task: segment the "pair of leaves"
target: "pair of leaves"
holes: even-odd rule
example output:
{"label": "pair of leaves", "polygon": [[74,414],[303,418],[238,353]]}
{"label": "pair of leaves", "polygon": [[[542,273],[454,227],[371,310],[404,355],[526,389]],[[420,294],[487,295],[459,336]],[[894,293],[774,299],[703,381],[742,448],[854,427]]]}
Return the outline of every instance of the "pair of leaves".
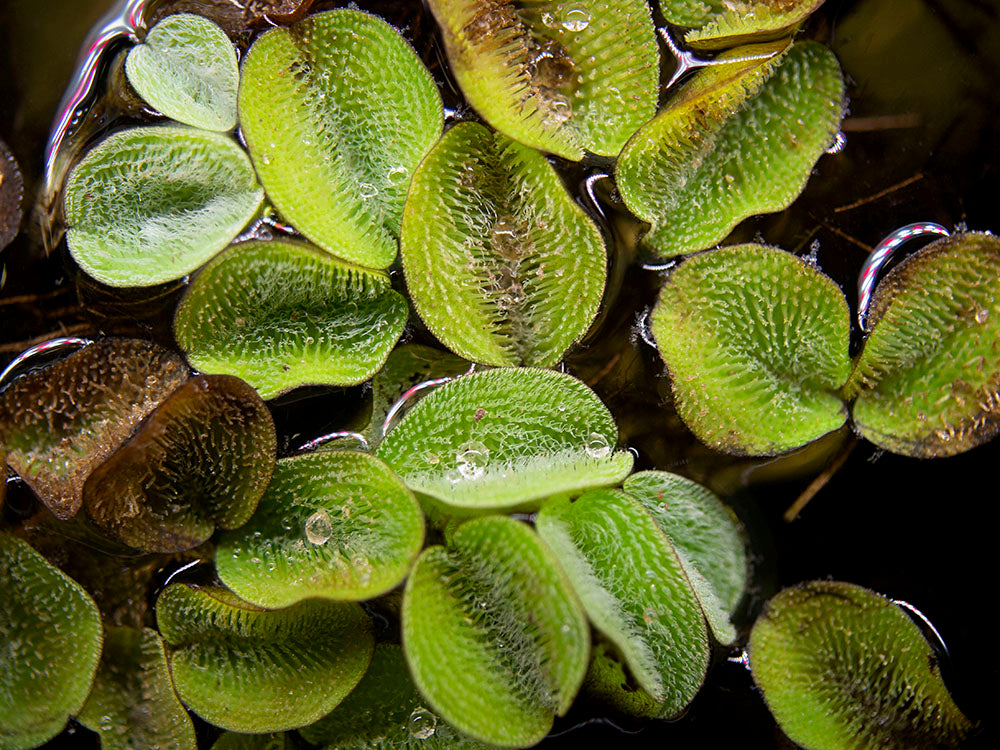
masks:
{"label": "pair of leaves", "polygon": [[936,655],[912,620],[895,603],[861,587],[833,581],[812,581],[784,591],[772,599],[755,624],[749,641],[749,657],[754,679],[783,730],[798,744],[811,750],[880,747],[932,748],[958,746],[972,727],[953,701],[940,677]]}
{"label": "pair of leaves", "polygon": [[627,206],[637,216],[652,225],[643,242],[661,257],[670,257],[707,248],[721,241],[738,222],[751,215],[785,209],[800,194],[815,163],[834,138],[844,111],[844,83],[836,58],[827,48],[810,41],[789,46],[788,39],[743,46],[720,55],[715,62],[731,60],[731,64],[713,64],[694,76],[676,95],[668,107],[629,140],[616,166],[616,183]]}
{"label": "pair of leaves", "polygon": [[1000,262],[1000,241],[990,235],[970,233],[934,242],[893,269],[876,290],[872,332],[852,369],[848,358],[849,318],[846,301],[834,283],[815,268],[780,250],[753,245],[729,247],[695,256],[682,263],[669,277],[653,315],[653,334],[670,373],[678,412],[702,442],[727,452],[766,455],[793,449],[840,427],[847,419],[845,400],[854,399],[854,427],[864,436],[887,450],[922,457],[953,455],[989,440],[998,430],[1000,368],[997,339]]}
{"label": "pair of leaves", "polygon": [[694,28],[687,32],[685,39],[692,48],[708,50],[733,47],[749,39],[765,39],[788,35],[815,10],[822,4],[823,0],[735,0],[708,0],[704,2],[692,2],[688,0],[662,0],[659,5],[664,18],[671,24]]}
{"label": "pair of leaves", "polygon": [[452,71],[465,96],[487,122],[503,134],[530,147],[578,161],[588,152],[608,156],[616,156],[627,138],[655,114],[658,82],[658,56],[656,39],[649,8],[645,0],[581,0],[571,3],[535,2],[431,0],[430,7],[439,24]]}
{"label": "pair of leaves", "polygon": [[224,588],[197,589],[182,583],[166,587],[156,601],[157,626],[167,643],[170,668],[176,689],[184,704],[206,720],[225,729],[247,733],[271,732],[306,726],[330,712],[359,682],[371,659],[373,647],[372,623],[358,605],[313,598],[280,610],[265,610],[240,600]]}
{"label": "pair of leaves", "polygon": [[379,369],[400,336],[407,319],[407,302],[391,288],[387,275],[343,262],[309,245],[275,240],[267,242],[251,241],[236,245],[211,262],[196,278],[175,313],[174,327],[176,338],[192,365],[203,372],[232,374],[247,380],[263,398],[271,398],[295,387],[310,384],[351,385],[365,381]]}
{"label": "pair of leaves", "polygon": [[234,529],[250,517],[272,473],[276,443],[273,421],[263,402],[247,384],[230,376],[192,376],[178,356],[145,341],[108,339],[89,345],[50,366],[20,377],[0,394],[0,440],[9,466],[19,474],[58,518],[67,520],[84,507],[88,518],[114,540],[146,551],[172,551],[193,547],[207,539],[217,527]]}

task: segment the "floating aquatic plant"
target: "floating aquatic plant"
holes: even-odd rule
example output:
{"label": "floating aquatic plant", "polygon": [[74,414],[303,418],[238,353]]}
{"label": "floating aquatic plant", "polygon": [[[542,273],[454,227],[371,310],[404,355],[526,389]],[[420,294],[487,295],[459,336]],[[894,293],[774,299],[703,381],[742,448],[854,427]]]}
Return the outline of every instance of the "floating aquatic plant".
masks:
{"label": "floating aquatic plant", "polygon": [[22,215],[22,206],[24,187],[23,179],[19,166],[5,143],[0,138],[0,250],[4,249],[16,236],[20,227]]}
{"label": "floating aquatic plant", "polygon": [[708,50],[733,47],[752,39],[765,39],[790,35],[798,25],[822,4],[823,0],[710,0],[703,2],[692,2],[688,0],[661,0],[659,6],[664,17],[670,23],[693,28],[685,34],[685,42],[693,48]]}

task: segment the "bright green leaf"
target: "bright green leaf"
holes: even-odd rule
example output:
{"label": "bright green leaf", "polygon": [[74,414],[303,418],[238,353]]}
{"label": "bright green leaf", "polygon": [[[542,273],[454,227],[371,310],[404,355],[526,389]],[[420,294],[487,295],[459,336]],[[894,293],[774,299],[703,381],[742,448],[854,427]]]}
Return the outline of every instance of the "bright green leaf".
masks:
{"label": "bright green leaf", "polygon": [[419,505],[410,491],[381,461],[361,452],[322,451],[283,459],[277,465],[274,478],[254,517],[242,528],[221,538],[217,551],[217,569],[222,582],[247,601],[266,607],[284,607],[311,596],[341,600],[373,599],[400,584],[423,545],[424,523]]}
{"label": "bright green leaf", "polygon": [[611,415],[590,388],[570,376],[552,371],[521,368],[501,369],[465,375],[438,388],[418,402],[380,444],[376,453],[413,489],[442,505],[446,513],[459,515],[537,508],[543,499],[554,494],[620,482],[633,466],[631,453],[616,450],[617,428]]}
{"label": "bright green leaf", "polygon": [[670,539],[717,639],[727,644],[735,640],[736,634],[730,622],[730,617],[743,596],[747,584],[748,566],[745,537],[741,523],[732,510],[708,489],[684,477],[660,471],[644,471],[632,475],[623,483],[623,490],[640,502]]}
{"label": "bright green leaf", "polygon": [[172,552],[191,548],[207,540],[216,528],[229,529],[243,525],[254,512],[273,472],[276,448],[275,424],[266,406],[252,388],[234,376],[205,375],[190,378],[158,407],[134,436],[89,476],[82,491],[87,517],[115,539],[143,551]]}
{"label": "bright green leaf", "polygon": [[749,643],[750,663],[754,678],[779,724],[792,740],[810,750],[867,750],[871,748],[907,748],[926,750],[943,747],[957,747],[972,726],[953,701],[940,677],[936,656],[913,621],[898,606],[876,593],[851,584],[829,581],[812,581],[783,591],[770,601],[754,626]]}
{"label": "bright green leaf", "polygon": [[69,717],[79,712],[91,688],[101,651],[102,629],[98,609],[87,593],[76,583],[50,564],[26,543],[7,534],[0,534],[0,678],[0,749],[18,750],[40,746],[60,732]]}
{"label": "bright green leaf", "polygon": [[587,622],[566,577],[547,548],[527,525],[506,517],[494,516],[465,522],[452,534],[450,547],[431,546],[422,553],[407,583],[402,612],[403,645],[412,676],[429,708],[459,730],[486,743],[522,748],[538,741],[550,730],[554,716],[567,711],[584,677],[590,645]]}
{"label": "bright green leaf", "polygon": [[243,734],[232,732],[224,732],[212,746],[212,750],[294,750],[297,746],[289,735],[281,733],[255,734]]}
{"label": "bright green leaf", "polygon": [[639,686],[659,704],[658,715],[667,718],[679,714],[699,690],[705,678],[709,655],[707,630],[701,608],[669,539],[636,499],[616,490],[591,490],[574,500],[564,497],[545,503],[536,520],[538,533],[552,550],[568,575],[592,623],[618,648]]}
{"label": "bright green leaf", "polygon": [[264,198],[248,156],[228,135],[178,126],[150,126],[116,132],[95,147],[71,173],[66,186],[65,208],[68,249],[86,274],[110,286],[146,286],[177,279],[201,266],[227,245],[252,218]]}
{"label": "bright green leaf", "polygon": [[100,734],[102,750],[143,750],[147,748],[170,748],[174,750],[196,750],[196,738],[193,723],[174,692],[162,639],[154,630],[110,627],[106,632],[100,666],[90,695],[78,718],[83,725]]}
{"label": "bright green leaf", "polygon": [[769,39],[788,35],[822,4],[822,0],[716,0],[660,0],[659,7],[668,23],[695,28],[687,33],[685,40],[691,48],[711,50],[729,48],[757,39]]}
{"label": "bright green leaf", "polygon": [[493,365],[554,366],[568,347],[584,334],[595,317],[604,291],[606,256],[603,240],[596,226],[568,194],[556,172],[541,155],[473,123],[461,123],[450,129],[426,158],[415,175],[404,213],[401,250],[408,288],[417,311],[434,334],[454,352],[467,359]]}
{"label": "bright green leaf", "polygon": [[655,114],[658,84],[658,49],[649,8],[645,0],[578,0],[569,4],[546,1],[517,4],[490,0],[432,0],[429,4],[440,26],[451,67],[466,98],[493,127],[522,144],[578,161],[586,151],[615,157],[628,137]]}
{"label": "bright green leaf", "polygon": [[128,52],[125,69],[129,82],[147,103],[164,115],[185,124],[208,130],[227,131],[236,126],[236,97],[239,79],[238,66],[234,47],[222,29],[206,18],[188,13],[167,16],[152,28],[141,43]]}
{"label": "bright green leaf", "polygon": [[177,691],[186,706],[210,723],[236,732],[253,733],[280,731],[308,725],[331,711],[358,684],[370,661],[373,645],[372,624],[359,606],[318,599],[304,601],[286,609],[267,611],[244,602],[222,588],[197,589],[181,583],[166,587],[156,601],[157,626],[167,642],[171,670]]}
{"label": "bright green leaf", "polygon": [[10,383],[0,394],[0,452],[7,451],[6,463],[30,486],[46,506],[61,520],[74,516],[82,504],[82,489],[87,476],[113,453],[154,409],[188,378],[189,372],[180,356],[143,340],[107,339],[93,343],[47,367],[27,373]]}
{"label": "bright green leaf", "polygon": [[846,408],[837,393],[849,375],[849,313],[844,295],[833,281],[797,257],[776,248],[754,245],[740,245],[706,252],[687,259],[669,275],[653,314],[652,332],[669,371],[678,412],[699,439],[711,447],[735,454],[770,455],[796,448],[840,427],[846,419]]}
{"label": "bright green leaf", "polygon": [[253,385],[264,398],[271,398],[295,387],[308,384],[352,385],[365,381],[378,370],[401,334],[408,314],[405,298],[393,290],[387,275],[345,263],[307,245],[278,240],[267,242],[252,241],[235,245],[210,263],[197,277],[175,313],[174,328],[178,343],[199,372],[235,374]]}
{"label": "bright green leaf", "polygon": [[[752,215],[783,210],[801,193],[814,165],[836,135],[844,110],[844,83],[836,58],[828,49],[814,42],[798,43],[782,54],[789,42],[784,41],[746,46],[721,54],[719,59],[734,58],[734,64],[708,67],[694,76],[659,115],[635,135],[624,148],[616,168],[616,180],[623,199],[633,213],[653,226],[642,241],[661,257],[669,257],[703,249],[719,243],[739,221]],[[776,55],[766,60],[739,60],[767,53]]]}
{"label": "bright green leaf", "polygon": [[852,411],[856,428],[865,438],[893,452],[924,458],[954,455],[986,442],[1000,432],[1000,239],[988,234],[967,233],[936,241],[893,269],[877,287],[868,316],[872,329],[845,390],[857,398]]}
{"label": "bright green leaf", "polygon": [[243,64],[238,106],[241,124],[252,158],[269,197],[281,214],[314,243],[342,258],[369,267],[384,268],[394,261],[403,205],[411,174],[441,133],[444,118],[441,100],[431,75],[396,30],[377,17],[357,10],[341,9],[312,15],[286,28],[276,28],[256,39]]}

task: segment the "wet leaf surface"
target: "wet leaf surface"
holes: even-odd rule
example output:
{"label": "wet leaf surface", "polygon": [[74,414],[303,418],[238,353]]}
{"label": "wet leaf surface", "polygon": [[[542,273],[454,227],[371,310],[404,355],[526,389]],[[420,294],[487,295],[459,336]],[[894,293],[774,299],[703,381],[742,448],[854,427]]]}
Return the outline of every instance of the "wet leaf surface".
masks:
{"label": "wet leaf surface", "polygon": [[387,275],[345,263],[311,246],[278,240],[240,243],[213,260],[197,277],[175,313],[174,328],[177,341],[194,367],[205,373],[225,373],[241,377],[255,387],[263,398],[271,398],[299,386],[312,384],[353,385],[368,379],[379,369],[403,331],[408,312],[405,299],[392,289]]}
{"label": "wet leaf surface", "polygon": [[737,454],[772,455],[798,447],[842,426],[848,414],[838,392],[848,377],[849,312],[842,292],[832,280],[790,253],[759,245],[740,245],[707,252],[689,258],[669,276],[653,314],[652,331],[668,369],[679,414],[699,439],[715,449]]}
{"label": "wet leaf surface", "polygon": [[157,624],[168,645],[168,655],[175,686],[184,704],[211,724],[240,733],[259,733],[279,731],[309,725],[329,712],[358,684],[370,661],[373,647],[372,624],[358,605],[317,600],[307,600],[289,608],[267,611],[241,601],[227,590],[214,588],[196,589],[180,583],[166,587],[157,600]]}
{"label": "wet leaf surface", "polygon": [[270,413],[253,388],[233,376],[211,375],[193,377],[171,394],[125,444],[89,476],[82,491],[87,517],[109,535],[134,548],[148,551],[169,552],[191,548],[207,540],[216,528],[229,529],[240,527],[251,517],[272,475],[277,441]]}
{"label": "wet leaf surface", "polygon": [[453,533],[449,547],[434,546],[424,550],[407,582],[402,614],[403,644],[413,680],[432,710],[457,729],[484,742],[511,747],[523,747],[536,743],[550,730],[554,715],[566,713],[583,679],[590,645],[588,625],[569,583],[552,554],[527,525],[506,517],[493,516],[465,522]]}
{"label": "wet leaf surface", "polygon": [[[753,40],[768,39],[790,35],[814,11],[823,4],[823,0],[731,0],[711,0],[707,3],[692,3],[686,0],[660,2],[660,8],[669,22],[685,26],[697,27],[686,34],[685,41],[692,48],[702,50],[714,50],[733,47]],[[697,12],[691,13],[691,6],[699,7]]]}
{"label": "wet leaf surface", "polygon": [[401,253],[409,291],[417,311],[428,327],[448,348],[466,359],[493,365],[522,365],[548,367],[556,364],[566,350],[586,332],[598,311],[605,283],[606,252],[600,231],[568,194],[556,172],[541,155],[473,123],[461,123],[450,129],[422,163],[411,185],[403,220]]}
{"label": "wet leaf surface", "polygon": [[356,10],[340,9],[310,16],[288,28],[277,28],[258,38],[243,63],[238,105],[241,124],[256,169],[271,201],[293,226],[318,246],[350,262],[381,269],[394,261],[404,201],[412,173],[441,133],[443,118],[442,102],[430,74],[396,30],[377,17]]}
{"label": "wet leaf surface", "polygon": [[414,491],[428,496],[431,506],[446,514],[468,515],[516,509],[536,509],[544,498],[562,492],[616,483],[627,475],[632,465],[631,453],[615,450],[619,436],[613,418],[594,393],[581,382],[561,373],[524,368],[495,370],[467,375],[445,384],[419,401],[384,439],[376,452]]}
{"label": "wet leaf surface", "polygon": [[542,2],[520,3],[492,0],[434,0],[429,4],[440,26],[445,47],[453,73],[470,104],[497,130],[520,143],[576,161],[587,151],[606,156],[616,156],[628,137],[655,114],[658,82],[658,49],[649,8],[643,0],[581,0],[572,3]]}
{"label": "wet leaf surface", "polygon": [[0,533],[0,644],[0,671],[3,675],[3,688],[0,692],[0,745],[13,750],[40,746],[60,732],[69,717],[79,712],[90,690],[101,652],[102,628],[97,607],[80,586],[48,563],[26,543],[7,534]]}
{"label": "wet leaf surface", "polygon": [[750,663],[754,678],[779,724],[794,742],[812,750],[887,747],[925,748],[958,747],[972,725],[957,708],[942,681],[935,654],[914,623],[900,607],[876,593],[851,584],[832,581],[812,581],[783,591],[770,601],[753,628],[749,645]]}
{"label": "wet leaf surface", "polygon": [[188,378],[189,372],[180,357],[154,344],[137,340],[107,339],[90,345],[43,369],[29,373],[15,380],[0,393],[0,442],[7,451],[7,464],[30,485],[39,497],[58,518],[65,519],[74,515],[81,506],[83,485],[88,475],[111,455],[155,408]]}
{"label": "wet leaf surface", "polygon": [[0,250],[4,249],[17,235],[21,223],[24,188],[23,177],[17,162],[5,143],[0,138]]}

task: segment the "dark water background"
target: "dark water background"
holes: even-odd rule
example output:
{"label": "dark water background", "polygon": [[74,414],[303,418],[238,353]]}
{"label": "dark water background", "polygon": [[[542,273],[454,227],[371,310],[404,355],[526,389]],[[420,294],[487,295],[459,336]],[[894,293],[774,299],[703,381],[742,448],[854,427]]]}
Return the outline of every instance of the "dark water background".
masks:
{"label": "dark water background", "polygon": [[[734,498],[757,536],[756,604],[778,588],[817,577],[850,581],[914,604],[933,621],[951,649],[941,669],[962,710],[983,725],[968,747],[1000,747],[995,718],[1000,670],[994,648],[997,564],[1000,443],[995,442],[954,458],[924,461],[880,454],[864,441],[796,522],[785,524],[780,515],[809,482],[809,455],[799,475],[792,461],[747,463],[721,459],[699,448],[677,421],[666,400],[667,389],[656,354],[633,335],[637,318],[652,304],[661,281],[656,274],[633,267],[624,270],[616,301],[586,347],[568,357],[569,371],[592,383],[619,419],[624,441],[639,451],[639,469],[653,465],[691,475],[720,489],[732,489],[741,477],[771,479],[737,492]],[[894,228],[919,220],[1000,232],[1000,137],[1000,0],[829,0],[808,25],[806,33],[832,46],[847,74],[850,111],[844,124],[847,148],[820,160],[804,194],[788,212],[744,222],[731,241],[759,238],[801,253],[818,240],[818,264],[841,284],[853,304],[855,277],[870,247]],[[0,0],[0,137],[11,146],[31,187],[41,174],[43,143],[85,33],[107,6],[106,0]],[[169,343],[167,316],[177,296],[167,288],[151,302],[140,293],[132,306],[79,279],[63,250],[43,258],[27,221],[25,235],[0,255],[5,281],[0,291],[0,367],[34,338],[75,330],[134,333]],[[571,729],[595,711],[582,704],[555,728],[568,733],[543,743],[547,748],[609,745],[631,747],[792,747],[773,723],[747,672],[721,654],[687,716],[675,723],[620,721],[628,735],[603,722]],[[286,438],[344,426],[361,392],[341,388],[282,406],[278,426]],[[93,734],[73,727],[51,746],[94,747]],[[22,303],[15,299],[33,293],[42,297]]]}

